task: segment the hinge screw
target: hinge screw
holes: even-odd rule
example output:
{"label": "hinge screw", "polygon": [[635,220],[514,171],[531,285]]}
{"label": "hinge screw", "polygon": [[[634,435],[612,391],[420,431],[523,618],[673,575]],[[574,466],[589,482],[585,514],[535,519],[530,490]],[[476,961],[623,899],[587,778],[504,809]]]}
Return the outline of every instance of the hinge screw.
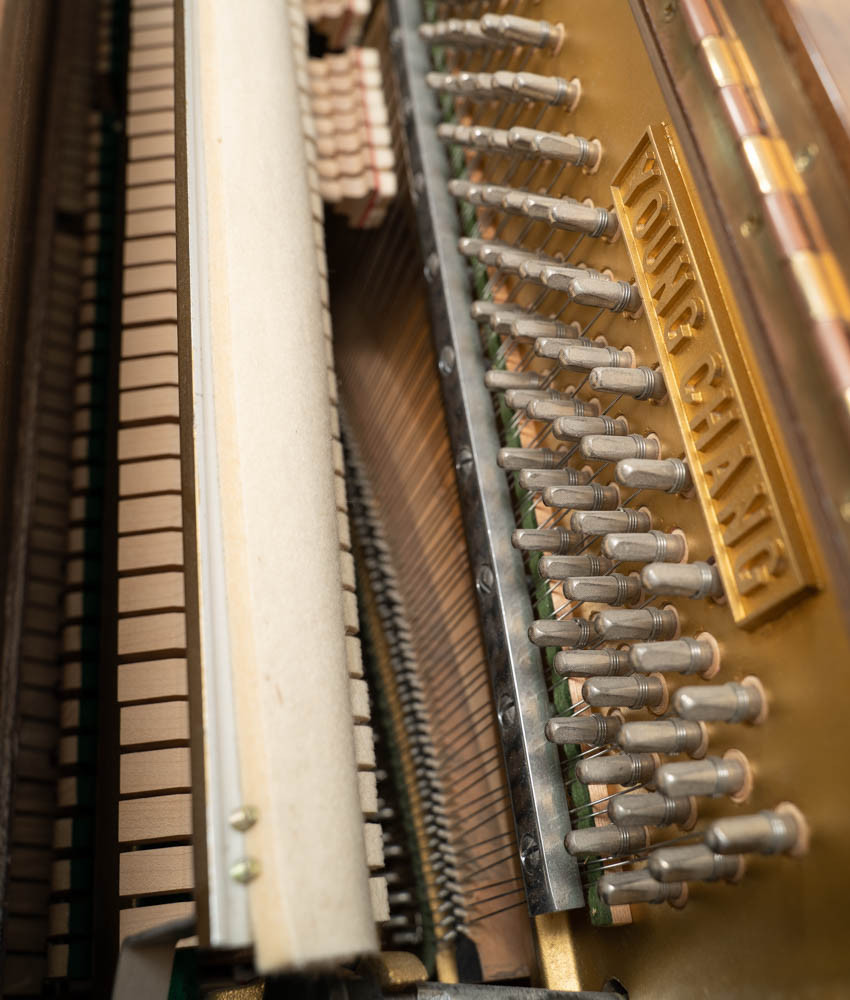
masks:
{"label": "hinge screw", "polygon": [[231,867],[229,873],[232,879],[241,884],[247,884],[259,876],[260,872],[260,863],[254,858],[247,857],[237,860]]}
{"label": "hinge screw", "polygon": [[258,819],[258,810],[252,806],[242,806],[230,812],[229,823],[231,827],[240,832],[245,832],[255,825]]}

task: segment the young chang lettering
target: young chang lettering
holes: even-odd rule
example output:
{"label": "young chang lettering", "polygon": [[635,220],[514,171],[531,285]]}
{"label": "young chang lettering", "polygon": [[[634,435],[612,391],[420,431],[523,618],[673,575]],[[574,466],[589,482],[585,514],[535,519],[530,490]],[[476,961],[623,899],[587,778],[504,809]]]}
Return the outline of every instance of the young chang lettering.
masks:
{"label": "young chang lettering", "polygon": [[613,191],[619,217],[642,293],[667,383],[685,437],[691,473],[707,513],[721,575],[736,620],[742,625],[762,616],[808,586],[804,561],[792,540],[797,530],[794,524],[791,531],[776,502],[773,486],[782,473],[777,464],[767,467],[774,460],[771,443],[762,424],[755,426],[742,401],[753,396],[728,312],[713,278],[708,283],[697,267],[693,240],[702,240],[697,226],[685,232],[668,178],[672,169],[683,184],[665,134],[657,143],[653,129],[643,139],[615,179]]}

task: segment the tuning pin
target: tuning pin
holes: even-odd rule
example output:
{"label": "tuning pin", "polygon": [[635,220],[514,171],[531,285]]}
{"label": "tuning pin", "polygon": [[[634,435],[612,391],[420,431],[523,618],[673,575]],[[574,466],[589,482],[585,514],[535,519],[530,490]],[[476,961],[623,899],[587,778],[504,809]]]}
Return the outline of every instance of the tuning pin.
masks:
{"label": "tuning pin", "polygon": [[620,436],[590,434],[582,437],[580,444],[581,454],[588,459],[609,462],[631,457],[654,458],[660,454],[660,446],[658,440],[653,436],[648,438],[638,434],[631,434]]}
{"label": "tuning pin", "polygon": [[592,401],[588,402],[572,399],[561,401],[540,400],[526,409],[530,418],[546,422],[551,422],[562,416],[598,416],[599,409],[598,404]]}
{"label": "tuning pin", "polygon": [[[687,548],[684,535],[680,532],[666,534],[656,529],[645,533],[608,534],[603,538],[601,547],[604,554],[609,558],[618,562],[677,562],[686,557]],[[609,440],[622,440],[616,437]]]}
{"label": "tuning pin", "polygon": [[654,879],[646,869],[615,872],[602,875],[597,884],[597,891],[601,899],[609,906],[637,903],[655,903],[667,902],[676,907],[683,907],[687,901],[687,884],[683,882],[663,883]]}
{"label": "tuning pin", "polygon": [[723,592],[722,582],[716,566],[703,562],[689,563],[667,563],[657,562],[645,566],[641,572],[642,582],[647,591],[653,594],[676,595],[695,599],[720,596]]}
{"label": "tuning pin", "polygon": [[559,198],[515,190],[502,200],[502,209],[569,231],[580,232],[594,238],[599,237],[614,238],[619,228],[616,215],[603,208],[566,197]]}
{"label": "tuning pin", "polygon": [[550,486],[570,486],[586,484],[589,480],[590,474],[587,468],[577,469],[570,467],[563,467],[558,469],[548,470],[527,469],[520,472],[518,478],[519,485],[530,492],[539,492]]}
{"label": "tuning pin", "polygon": [[453,178],[448,181],[448,189],[450,194],[454,197],[463,199],[479,205],[482,204],[481,197],[482,186],[466,179],[458,178]]}
{"label": "tuning pin", "polygon": [[763,686],[757,678],[751,676],[744,679],[741,683],[731,682],[719,685],[691,686],[680,687],[676,692],[673,699],[674,711],[684,719],[699,721],[717,721],[729,723],[750,722],[756,724],[763,722],[767,714],[767,701]]}
{"label": "tuning pin", "polygon": [[696,800],[692,797],[670,798],[658,792],[630,791],[617,795],[609,800],[607,808],[608,815],[612,822],[619,826],[639,826],[662,827],[675,824],[685,829],[692,828],[696,822],[697,814]]}
{"label": "tuning pin", "polygon": [[531,642],[538,646],[545,647],[558,647],[563,646],[577,648],[581,648],[588,645],[595,637],[590,623],[583,619],[570,619],[566,620],[550,619],[534,620],[528,631],[528,635]]}
{"label": "tuning pin", "polygon": [[565,369],[575,371],[590,371],[601,365],[627,368],[633,364],[634,356],[631,349],[619,350],[609,346],[586,346],[575,344],[563,345],[559,356],[559,363]]}
{"label": "tuning pin", "polygon": [[[534,352],[536,356],[558,361],[561,350],[563,347],[563,339],[559,338],[539,337],[534,340]],[[573,343],[580,345],[590,345],[592,342],[586,338],[576,338]]]}
{"label": "tuning pin", "polygon": [[700,760],[664,763],[655,773],[655,785],[663,794],[673,797],[685,795],[718,797],[729,796],[738,801],[744,798],[752,786],[751,770],[745,756],[738,751],[728,751],[724,757],[708,756]]}
{"label": "tuning pin", "polygon": [[604,858],[628,856],[645,850],[650,844],[649,829],[637,827],[618,827],[612,824],[573,830],[566,835],[564,843],[567,850],[574,857],[598,856]]}
{"label": "tuning pin", "polygon": [[630,673],[627,651],[612,649],[594,649],[590,650],[576,650],[560,651],[555,655],[553,663],[554,670],[559,676],[566,677],[615,676]]}
{"label": "tuning pin", "polygon": [[667,754],[671,755],[685,753],[696,758],[704,757],[707,748],[708,736],[705,724],[678,719],[666,719],[649,721],[632,721],[623,725],[618,737],[619,747],[628,752],[641,752]]}
{"label": "tuning pin", "polygon": [[647,532],[651,526],[651,515],[644,509],[623,508],[610,511],[588,512],[577,511],[571,515],[571,526],[573,531],[586,535],[602,535],[611,532]]}
{"label": "tuning pin", "polygon": [[524,277],[532,277],[536,269],[545,266],[551,259],[541,255],[515,247],[493,244],[493,253],[486,258],[479,253],[479,258],[482,262],[496,266],[501,270],[519,274]]}
{"label": "tuning pin", "polygon": [[556,420],[553,425],[553,432],[559,440],[579,441],[586,435],[628,435],[628,425],[625,418],[621,416],[614,418],[606,416],[566,416]]}
{"label": "tuning pin", "polygon": [[773,810],[764,810],[756,814],[740,816],[730,816],[715,820],[708,826],[703,839],[710,849],[721,854],[733,854],[755,852],[765,854],[788,853],[797,857],[808,850],[809,830],[805,819],[797,807],[790,803],[782,803]]}
{"label": "tuning pin", "polygon": [[582,542],[582,537],[559,527],[547,529],[516,529],[512,534],[511,540],[514,547],[522,551],[542,551],[562,555],[574,552]]}
{"label": "tuning pin", "polygon": [[591,714],[579,717],[553,717],[545,725],[545,736],[548,741],[561,745],[570,744],[594,746],[606,746],[613,742],[621,727],[621,719],[616,715]]}
{"label": "tuning pin", "polygon": [[[545,219],[553,226],[574,232],[580,232],[592,238],[603,237],[611,241],[619,232],[619,224],[616,216],[613,212],[599,206],[559,198],[558,204],[549,206]],[[576,297],[580,289],[572,288],[571,296],[578,301]]]}
{"label": "tuning pin", "polygon": [[691,486],[691,478],[686,464],[676,457],[661,460],[643,459],[626,459],[617,463],[615,474],[618,483],[632,489],[654,489],[672,493],[686,492]]}
{"label": "tuning pin", "polygon": [[537,317],[522,317],[512,316],[507,327],[497,328],[497,332],[509,334],[513,339],[526,342],[535,340],[540,337],[560,339],[575,339],[580,336],[581,328],[579,324],[575,323],[566,324],[561,321]]}
{"label": "tuning pin", "polygon": [[458,249],[461,254],[468,257],[478,257],[485,247],[493,245],[487,243],[487,241],[474,237],[460,237],[458,241]]}
{"label": "tuning pin", "polygon": [[674,608],[668,606],[663,608],[647,607],[636,609],[607,609],[599,612],[593,616],[594,627],[599,637],[606,641],[637,639],[647,640],[671,638],[678,628],[678,616]]}
{"label": "tuning pin", "polygon": [[520,471],[524,469],[558,469],[566,457],[565,453],[548,449],[516,448],[501,448],[498,453],[497,460],[499,467],[508,471]]}
{"label": "tuning pin", "polygon": [[560,400],[567,403],[572,403],[572,397],[560,393],[555,390],[549,389],[511,389],[505,392],[505,403],[511,410],[525,410],[531,403],[541,400]]}
{"label": "tuning pin", "polygon": [[612,564],[608,560],[592,554],[584,554],[575,556],[543,556],[538,563],[538,572],[542,578],[553,580],[564,580],[576,577],[602,576],[610,571]]}
{"label": "tuning pin", "polygon": [[566,580],[563,585],[563,591],[566,598],[572,601],[619,606],[633,603],[638,600],[641,594],[640,580],[635,575],[629,576],[613,573],[603,576],[578,577]]}
{"label": "tuning pin", "polygon": [[707,679],[714,676],[720,668],[720,651],[716,641],[709,633],[700,633],[696,638],[686,637],[668,641],[637,643],[631,646],[629,654],[632,667],[635,671],[647,674],[659,672],[666,673],[699,674]]}
{"label": "tuning pin", "polygon": [[576,778],[585,784],[620,785],[626,787],[645,784],[651,780],[659,764],[659,757],[654,754],[636,754],[615,753],[603,756],[598,756],[578,761],[575,770]]}
{"label": "tuning pin", "polygon": [[594,368],[589,377],[589,383],[592,388],[601,392],[628,395],[638,400],[659,399],[665,395],[666,389],[663,376],[659,370],[642,366],[634,368],[602,367]]}
{"label": "tuning pin", "polygon": [[569,81],[560,77],[554,77],[525,72],[499,71],[493,75],[493,89],[498,96],[518,100],[541,101],[553,105],[565,107],[569,111],[574,110],[580,98],[581,88],[579,81],[575,78]]}
{"label": "tuning pin", "polygon": [[491,391],[522,390],[538,390],[544,383],[544,376],[534,372],[521,372],[492,369],[485,372],[484,379],[485,386]]}
{"label": "tuning pin", "polygon": [[714,881],[718,880],[739,881],[743,874],[745,863],[745,858],[741,854],[724,855],[715,853],[704,844],[661,847],[652,852],[648,860],[648,868],[653,877],[664,883],[687,881]]}
{"label": "tuning pin", "polygon": [[470,307],[470,314],[472,318],[478,322],[488,322],[494,316],[498,314],[511,314],[515,316],[528,316],[527,310],[513,303],[499,302],[487,300],[475,300]]}
{"label": "tuning pin", "polygon": [[668,701],[667,685],[662,676],[627,675],[610,677],[594,677],[585,681],[582,688],[582,698],[594,708],[619,707],[634,709],[646,708],[658,712],[663,712],[666,708]]}
{"label": "tuning pin", "polygon": [[539,21],[513,15],[501,15],[489,13],[483,15],[480,20],[480,29],[486,37],[500,40],[518,45],[524,45],[542,48],[549,47],[557,50],[563,42],[565,35],[564,26],[560,23],[553,25],[546,21]]}
{"label": "tuning pin", "polygon": [[550,283],[556,273],[560,282],[567,283],[573,278],[585,273],[584,269],[576,266],[568,266],[544,255],[539,254],[535,256],[528,256],[520,265],[517,270],[522,277],[552,287]]}
{"label": "tuning pin", "polygon": [[616,486],[590,483],[586,485],[574,486],[553,486],[543,489],[543,501],[546,506],[558,508],[565,508],[594,511],[616,509],[620,501],[619,491]]}
{"label": "tuning pin", "polygon": [[420,38],[427,43],[433,45],[472,47],[491,44],[491,40],[485,36],[478,20],[465,20],[452,18],[444,21],[427,22],[420,25],[418,31]]}
{"label": "tuning pin", "polygon": [[455,96],[484,100],[492,99],[497,95],[494,88],[493,74],[461,72],[456,74],[449,73],[429,72],[426,76],[426,85],[433,90]]}
{"label": "tuning pin", "polygon": [[598,140],[588,140],[580,136],[543,132],[530,128],[515,126],[508,131],[508,139],[511,149],[525,153],[562,161],[591,172],[597,168],[601,157],[602,149]]}

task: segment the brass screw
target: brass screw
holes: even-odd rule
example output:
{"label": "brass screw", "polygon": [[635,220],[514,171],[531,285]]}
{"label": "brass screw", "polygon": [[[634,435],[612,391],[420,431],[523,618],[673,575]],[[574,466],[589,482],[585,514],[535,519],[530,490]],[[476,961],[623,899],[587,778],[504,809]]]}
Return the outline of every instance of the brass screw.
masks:
{"label": "brass screw", "polygon": [[668,22],[673,20],[676,14],[679,5],[674,0],[670,0],[670,2],[665,3],[662,10],[663,19]]}
{"label": "brass screw", "polygon": [[229,824],[236,830],[240,832],[245,832],[256,824],[258,817],[258,810],[252,806],[242,806],[232,811],[229,817]]}
{"label": "brass screw", "polygon": [[757,232],[761,225],[761,220],[759,216],[755,214],[751,214],[739,225],[739,231],[742,237],[747,238],[751,237]]}
{"label": "brass screw", "polygon": [[794,163],[796,168],[799,173],[803,173],[809,169],[820,152],[817,144],[813,142],[808,144],[800,151],[795,155]]}
{"label": "brass screw", "polygon": [[255,858],[248,857],[237,860],[231,867],[229,873],[232,879],[241,884],[246,884],[257,878],[260,873],[260,864]]}

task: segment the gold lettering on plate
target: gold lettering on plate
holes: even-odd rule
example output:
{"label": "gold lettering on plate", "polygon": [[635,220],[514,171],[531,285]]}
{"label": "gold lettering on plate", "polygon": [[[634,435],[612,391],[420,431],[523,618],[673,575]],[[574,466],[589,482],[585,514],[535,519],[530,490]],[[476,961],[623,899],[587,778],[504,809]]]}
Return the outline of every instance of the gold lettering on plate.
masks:
{"label": "gold lettering on plate", "polygon": [[704,510],[728,602],[737,625],[751,626],[775,614],[816,585],[814,574],[782,464],[775,451],[764,406],[742,351],[738,332],[677,160],[670,136],[663,125],[650,128],[614,179],[612,193],[666,381],[684,439],[690,472]]}

